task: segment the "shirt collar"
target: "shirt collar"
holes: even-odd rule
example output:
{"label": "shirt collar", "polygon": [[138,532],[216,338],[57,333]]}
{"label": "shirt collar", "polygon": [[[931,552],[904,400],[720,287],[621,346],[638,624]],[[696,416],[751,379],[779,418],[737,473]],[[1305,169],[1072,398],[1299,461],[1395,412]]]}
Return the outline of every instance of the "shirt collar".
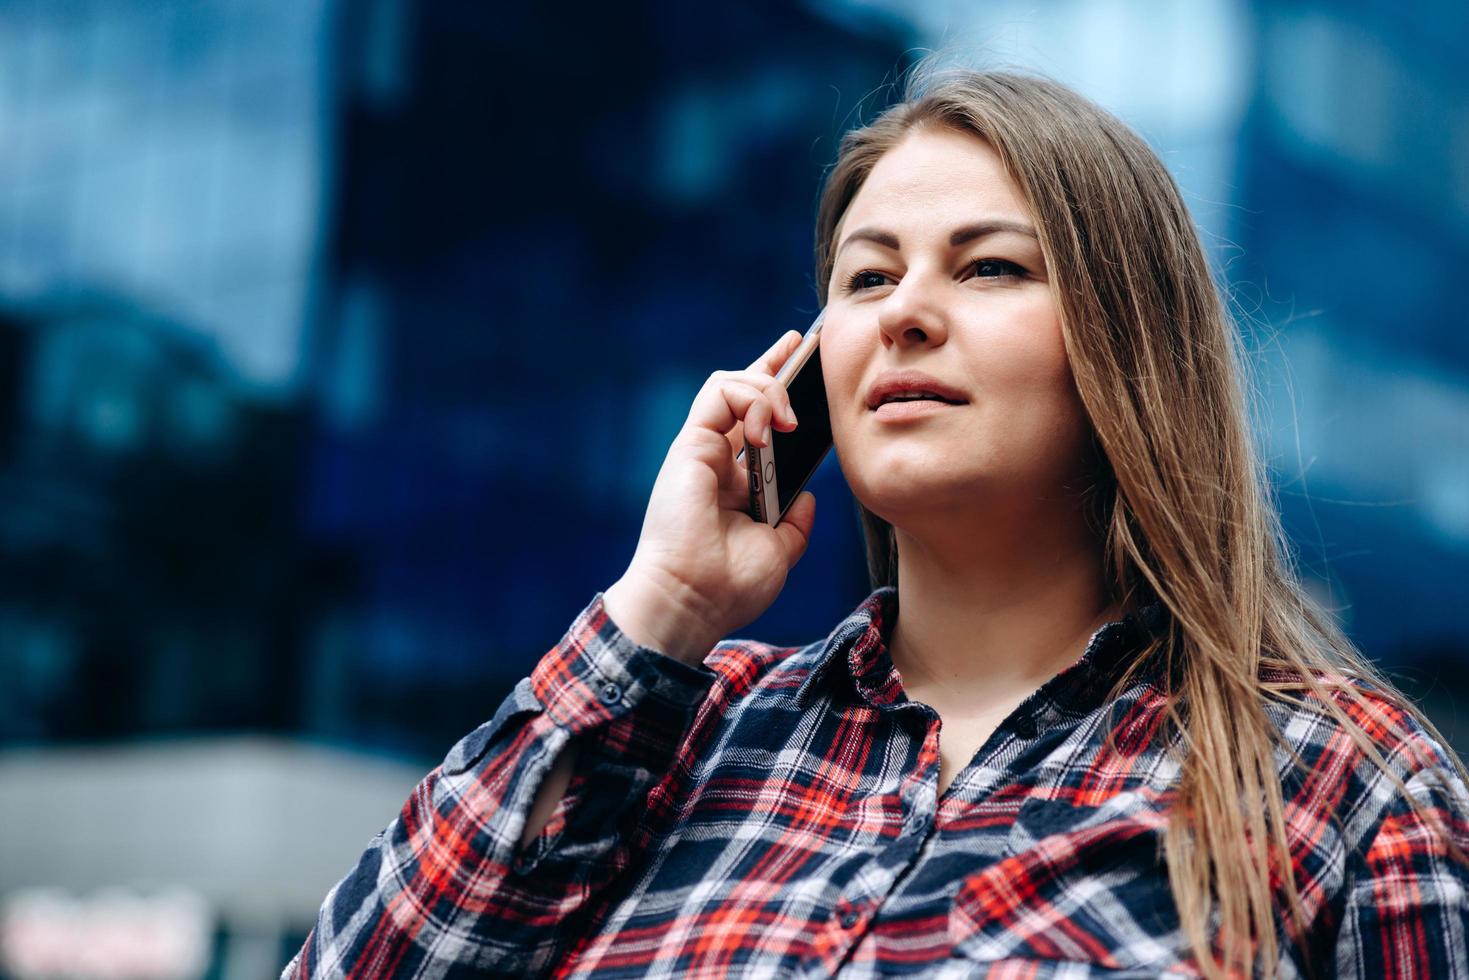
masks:
{"label": "shirt collar", "polygon": [[[897,685],[888,651],[888,642],[897,609],[897,590],[895,586],[885,586],[874,591],[829,634],[810,672],[796,693],[797,705],[803,708],[808,705],[818,686],[830,682],[842,684],[844,688],[861,690],[864,682],[870,687],[875,680],[879,688]],[[882,683],[885,677],[890,681],[886,686]]]}
{"label": "shirt collar", "polygon": [[[898,609],[897,587],[887,585],[874,591],[828,635],[810,672],[795,694],[798,706],[805,708],[822,685],[829,685],[833,691],[854,692],[875,706],[895,703],[903,692],[887,648]],[[1150,636],[1161,630],[1165,614],[1160,603],[1153,602],[1095,630],[1078,660],[1046,683],[1027,703],[1043,699],[1063,707],[1079,709],[1103,695],[1128,662],[1128,654],[1140,653]]]}

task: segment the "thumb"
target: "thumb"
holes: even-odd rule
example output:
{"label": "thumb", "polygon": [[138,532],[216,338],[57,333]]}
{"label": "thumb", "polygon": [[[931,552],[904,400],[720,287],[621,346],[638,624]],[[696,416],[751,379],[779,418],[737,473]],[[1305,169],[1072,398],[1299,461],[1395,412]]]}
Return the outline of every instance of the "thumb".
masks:
{"label": "thumb", "polygon": [[780,537],[785,552],[788,568],[793,567],[806,550],[814,524],[815,508],[815,496],[809,491],[802,491],[791,505],[782,521],[774,529]]}

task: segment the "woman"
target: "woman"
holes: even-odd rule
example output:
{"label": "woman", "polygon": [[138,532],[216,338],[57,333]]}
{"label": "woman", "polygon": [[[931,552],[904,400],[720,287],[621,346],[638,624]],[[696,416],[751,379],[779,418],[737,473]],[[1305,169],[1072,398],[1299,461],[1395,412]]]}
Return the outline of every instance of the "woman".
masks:
{"label": "woman", "polygon": [[790,332],[745,371],[715,373],[699,392],[655,482],[637,550],[624,576],[594,599],[489,722],[457,744],[328,899],[289,975],[866,976],[1301,975],[1469,976],[1469,776],[1432,728],[1310,603],[1290,572],[1249,435],[1232,333],[1180,194],[1156,156],[1120,122],[1061,85],[1013,74],[915,71],[901,104],[845,138],[818,212],[818,280],[825,302],[821,357],[838,460],[862,511],[875,592],[824,640],[796,650],[726,637],[773,603],[809,538],[816,502],[805,493],[776,529],[751,521],[738,449],[799,425],[773,376],[800,338]]}

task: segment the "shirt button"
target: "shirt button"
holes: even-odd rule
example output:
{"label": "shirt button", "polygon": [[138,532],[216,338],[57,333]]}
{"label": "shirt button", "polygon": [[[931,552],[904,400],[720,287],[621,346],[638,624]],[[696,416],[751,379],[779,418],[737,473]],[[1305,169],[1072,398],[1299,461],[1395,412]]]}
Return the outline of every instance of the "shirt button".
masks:
{"label": "shirt button", "polygon": [[849,909],[844,911],[840,915],[840,922],[843,928],[850,929],[855,927],[861,919],[860,913],[854,909]]}
{"label": "shirt button", "polygon": [[598,694],[601,701],[606,704],[611,705],[617,704],[622,699],[622,689],[618,684],[611,682],[605,682],[600,686]]}

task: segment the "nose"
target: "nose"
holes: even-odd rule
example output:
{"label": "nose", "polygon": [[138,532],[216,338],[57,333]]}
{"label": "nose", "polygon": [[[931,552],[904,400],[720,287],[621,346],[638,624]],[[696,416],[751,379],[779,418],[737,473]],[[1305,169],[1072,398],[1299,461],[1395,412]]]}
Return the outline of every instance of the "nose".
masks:
{"label": "nose", "polygon": [[939,346],[947,340],[947,318],[935,300],[933,287],[925,287],[917,271],[910,271],[884,300],[878,309],[878,324],[883,343],[888,347]]}

